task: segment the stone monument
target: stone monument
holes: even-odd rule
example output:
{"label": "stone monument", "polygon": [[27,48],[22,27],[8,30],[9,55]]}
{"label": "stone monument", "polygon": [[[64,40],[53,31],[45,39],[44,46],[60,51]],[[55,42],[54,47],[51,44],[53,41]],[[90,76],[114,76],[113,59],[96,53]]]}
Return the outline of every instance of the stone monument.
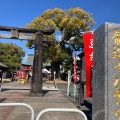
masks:
{"label": "stone monument", "polygon": [[94,44],[93,61],[94,59],[93,66],[93,101],[92,116],[92,120],[120,120],[120,24],[110,23],[105,22],[104,24],[94,31]]}

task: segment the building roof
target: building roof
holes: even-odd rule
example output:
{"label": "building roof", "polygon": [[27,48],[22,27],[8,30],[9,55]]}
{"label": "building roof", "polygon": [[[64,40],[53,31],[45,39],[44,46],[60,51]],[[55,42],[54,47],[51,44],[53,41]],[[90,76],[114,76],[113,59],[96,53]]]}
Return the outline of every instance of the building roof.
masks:
{"label": "building roof", "polygon": [[[23,63],[22,64],[30,66],[34,66],[33,65],[34,54],[29,54],[26,61]],[[49,63],[43,63],[43,67],[50,66],[52,65]]]}
{"label": "building roof", "polygon": [[34,56],[33,54],[29,54],[27,58],[26,64],[29,65],[33,66],[33,62]]}
{"label": "building roof", "polygon": [[7,66],[0,62],[0,67],[7,67]]}

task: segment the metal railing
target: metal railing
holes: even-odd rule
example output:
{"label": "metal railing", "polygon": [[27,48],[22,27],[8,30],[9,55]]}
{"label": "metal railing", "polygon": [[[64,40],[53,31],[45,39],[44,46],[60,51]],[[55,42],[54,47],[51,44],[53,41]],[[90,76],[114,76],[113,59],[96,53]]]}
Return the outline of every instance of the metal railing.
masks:
{"label": "metal railing", "polygon": [[[42,110],[38,115],[37,114],[36,120],[39,120],[44,113],[49,112],[71,112],[76,113],[74,112],[79,113],[84,117],[84,120],[87,120],[87,117],[86,116],[81,110],[68,108],[50,108]],[[33,108],[29,105],[25,103],[0,103],[0,107],[4,107],[17,106],[24,106],[30,109],[31,113],[31,120],[34,120],[34,112]]]}
{"label": "metal railing", "polygon": [[36,120],[39,120],[42,115],[47,112],[74,112],[82,114],[82,116],[83,116],[85,120],[87,120],[87,118],[85,114],[80,110],[76,109],[64,108],[49,108],[47,109],[42,110],[38,115],[37,114]]}
{"label": "metal railing", "polygon": [[0,107],[4,107],[17,106],[24,106],[30,109],[31,113],[31,120],[34,120],[34,112],[33,108],[29,105],[25,103],[0,103]]}

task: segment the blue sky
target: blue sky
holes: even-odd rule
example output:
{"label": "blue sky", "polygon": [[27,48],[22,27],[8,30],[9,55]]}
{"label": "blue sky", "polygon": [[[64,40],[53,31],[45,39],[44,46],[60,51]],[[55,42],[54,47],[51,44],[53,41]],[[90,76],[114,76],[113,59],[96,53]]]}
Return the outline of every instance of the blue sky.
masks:
{"label": "blue sky", "polygon": [[[107,22],[120,23],[120,13],[119,15],[120,7],[120,0],[80,0],[1,0],[0,5],[0,25],[8,26],[12,26],[16,27],[20,26],[25,27],[26,23],[30,23],[35,17],[37,17],[42,14],[45,10],[49,9],[60,8],[66,10],[70,8],[80,7],[81,8],[88,12],[92,13],[93,15],[94,20],[96,21],[96,25],[92,28],[92,30],[96,29],[100,26],[105,22]],[[29,50],[26,46],[25,48],[26,41],[24,41],[5,39],[0,38],[0,42],[12,42],[23,48],[24,51],[25,49],[26,55],[35,53],[34,52],[34,50]],[[0,32],[1,34],[1,30]]]}

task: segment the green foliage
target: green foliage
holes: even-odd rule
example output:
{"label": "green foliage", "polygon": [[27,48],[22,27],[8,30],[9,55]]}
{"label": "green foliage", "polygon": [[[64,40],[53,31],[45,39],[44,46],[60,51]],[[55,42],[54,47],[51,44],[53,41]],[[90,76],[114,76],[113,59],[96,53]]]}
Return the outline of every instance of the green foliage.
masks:
{"label": "green foliage", "polygon": [[[45,11],[44,12],[43,14],[38,17],[34,19],[33,19],[31,23],[27,24],[27,27],[31,28],[44,29],[48,29],[55,28],[57,32],[58,31],[60,31],[62,34],[61,42],[63,46],[63,44],[69,44],[67,45],[71,46],[72,51],[77,51],[81,48],[79,47],[83,47],[83,45],[82,32],[90,30],[91,28],[95,23],[94,19],[92,18],[92,14],[87,12],[80,8],[71,8],[65,11],[61,9],[57,8],[53,8],[55,9],[49,9]],[[32,48],[32,43],[27,43],[27,47]],[[75,37],[74,42],[73,40],[69,42],[67,41],[69,41],[71,37]],[[54,33],[52,36],[48,36],[54,38],[56,38],[55,37]]]}
{"label": "green foliage", "polygon": [[[82,49],[83,47],[83,43],[82,32],[84,32],[90,30],[91,28],[95,23],[94,19],[92,18],[92,14],[87,12],[80,8],[71,8],[67,10],[63,10],[58,8],[53,8],[55,9],[49,9],[45,11],[44,12],[44,13],[31,21],[31,23],[27,24],[27,27],[31,28],[42,29],[56,29],[56,32],[61,32],[62,35],[61,40],[59,43],[55,41],[49,46],[48,47],[45,43],[44,46],[43,59],[45,60],[43,61],[61,63],[66,59],[68,60],[68,65],[66,65],[69,69],[73,65],[72,60],[73,62],[72,56],[72,52],[75,51],[79,51],[81,47]],[[34,42],[28,42],[26,45],[27,47],[32,48],[34,47]],[[46,37],[52,38],[55,39],[55,34],[51,35]],[[64,45],[68,44],[67,45],[67,46]],[[47,36],[43,36],[45,37]],[[70,64],[69,62],[70,60]],[[75,38],[72,38],[73,37]],[[58,44],[60,45],[57,45]],[[59,47],[60,46],[62,47]]]}
{"label": "green foliage", "polygon": [[0,62],[1,62],[7,66],[9,67],[7,68],[11,71],[15,70],[15,68],[20,68],[21,66],[22,57],[24,57],[25,53],[22,49],[22,48],[12,43],[0,43]]}
{"label": "green foliage", "polygon": [[55,42],[51,44],[52,45],[46,46],[44,44],[43,51],[43,57],[44,61],[46,61],[52,63],[53,62],[58,63],[62,63],[62,61],[66,59],[67,60],[70,58],[71,54],[71,53],[70,51],[68,55],[68,49],[70,48],[66,48],[62,49],[59,47],[58,46],[58,42],[57,41],[53,41]]}
{"label": "green foliage", "polygon": [[[71,47],[72,51],[79,51],[81,47],[82,49],[83,47],[83,42],[82,33],[91,29],[91,28],[95,23],[94,19],[92,18],[92,14],[85,11],[80,8],[71,8],[65,12],[65,15],[60,23],[60,27],[63,29],[61,29],[63,34],[62,36],[61,43],[63,44],[67,44]],[[73,37],[75,38],[71,40],[72,37]]]}
{"label": "green foliage", "polygon": [[78,32],[78,33],[82,31],[90,30],[90,28],[94,25],[94,21],[91,14],[85,11],[80,8],[70,8],[69,10],[64,13],[66,13],[61,22],[60,23],[60,27],[65,28],[63,29],[67,29],[68,32],[71,32],[71,34]]}
{"label": "green foliage", "polygon": [[72,51],[80,51],[81,48],[83,48],[83,40],[82,36],[79,36],[79,38],[76,34],[76,36],[69,40],[68,43],[71,48]]}

